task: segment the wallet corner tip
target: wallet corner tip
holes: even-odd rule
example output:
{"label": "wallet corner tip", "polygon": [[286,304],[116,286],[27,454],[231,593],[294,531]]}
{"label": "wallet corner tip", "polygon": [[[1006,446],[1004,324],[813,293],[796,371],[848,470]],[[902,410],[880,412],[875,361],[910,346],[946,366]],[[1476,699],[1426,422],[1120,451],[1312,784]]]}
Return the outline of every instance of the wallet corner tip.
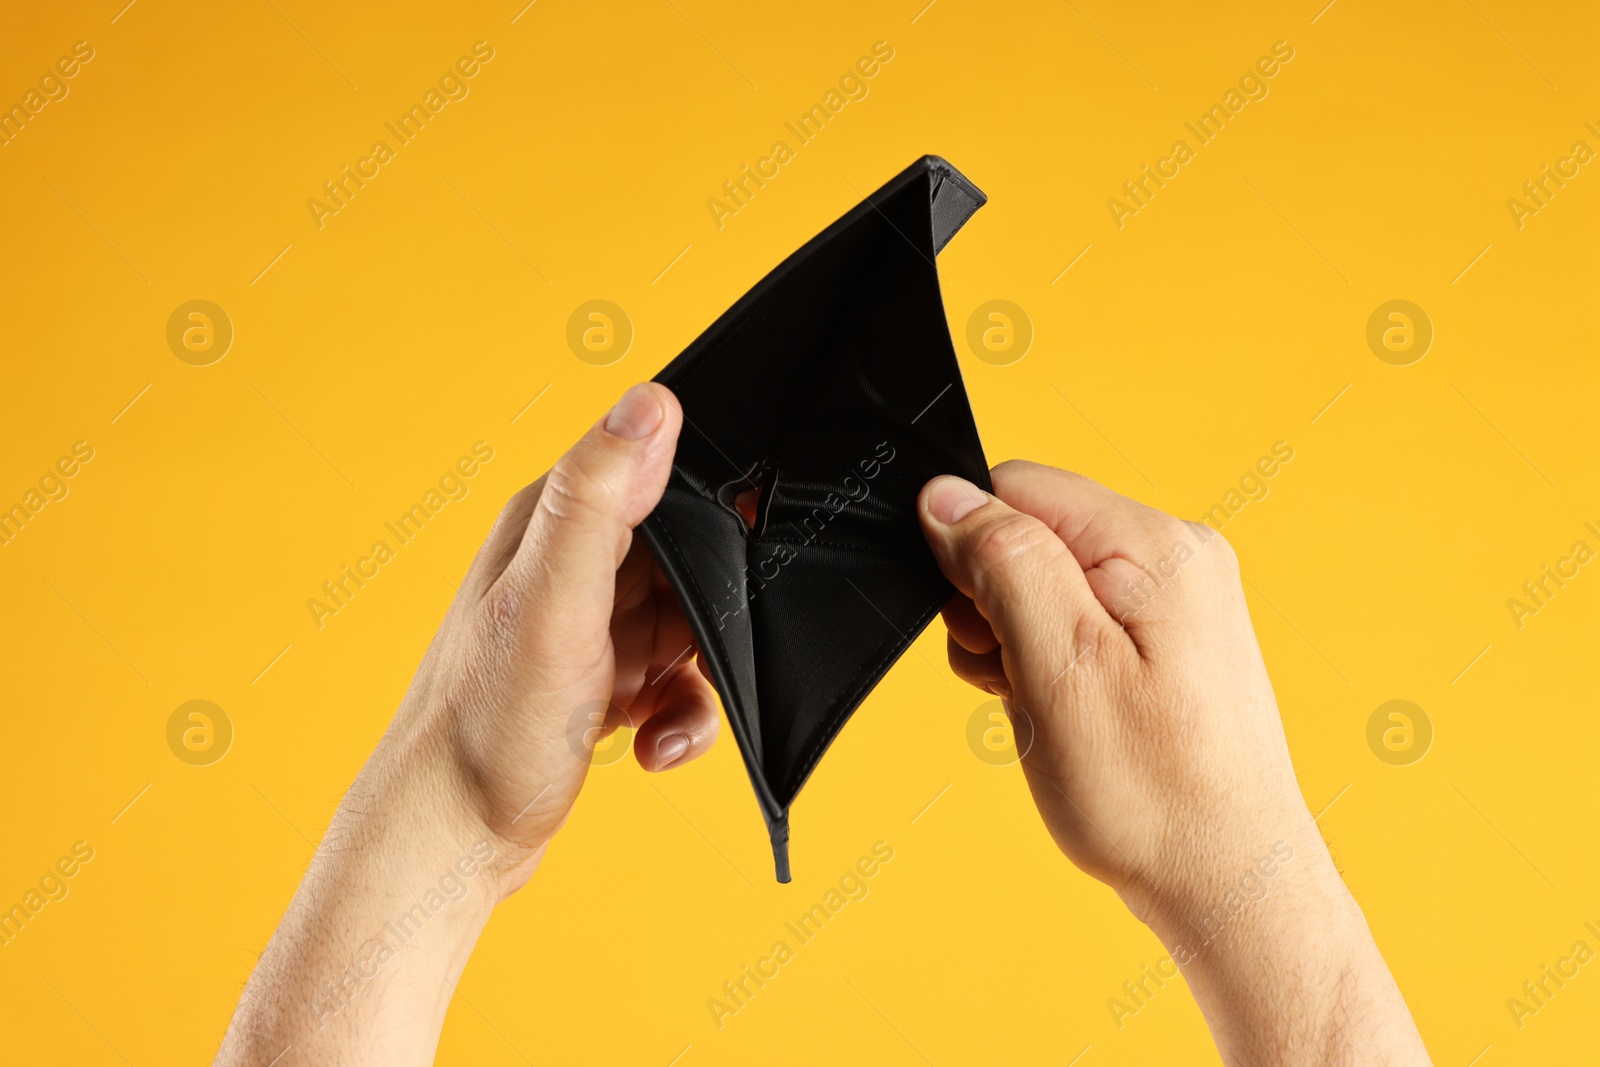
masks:
{"label": "wallet corner tip", "polygon": [[769,831],[774,860],[776,881],[781,884],[789,884],[792,880],[789,853],[789,828],[787,810],[771,821]]}

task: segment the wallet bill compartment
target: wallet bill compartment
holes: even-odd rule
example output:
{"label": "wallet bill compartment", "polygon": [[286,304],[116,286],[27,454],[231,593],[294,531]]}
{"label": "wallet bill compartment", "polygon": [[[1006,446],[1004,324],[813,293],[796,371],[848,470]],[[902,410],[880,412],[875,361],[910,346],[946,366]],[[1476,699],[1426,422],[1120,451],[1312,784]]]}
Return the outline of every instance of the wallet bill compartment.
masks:
{"label": "wallet bill compartment", "polygon": [[[855,709],[953,593],[923,540],[916,518],[915,495],[930,477],[953,472],[989,488],[987,468],[946,323],[934,256],[983,201],[982,193],[944,161],[927,156],[847,214],[770,273],[655,379],[676,392],[686,415],[668,491],[641,529],[685,609],[722,699],[770,831],[780,881],[787,881],[788,808],[821,757]],[[751,525],[731,502],[741,494],[758,496]]]}

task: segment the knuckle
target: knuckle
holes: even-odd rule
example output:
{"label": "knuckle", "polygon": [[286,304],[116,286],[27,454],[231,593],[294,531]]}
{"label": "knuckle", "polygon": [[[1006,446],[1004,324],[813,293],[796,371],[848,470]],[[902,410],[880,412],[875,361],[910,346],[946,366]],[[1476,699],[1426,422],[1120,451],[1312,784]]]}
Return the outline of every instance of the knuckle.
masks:
{"label": "knuckle", "polygon": [[1176,543],[1191,538],[1191,532],[1187,523],[1163,511],[1141,504],[1137,513],[1136,525],[1149,545],[1162,551],[1171,550]]}
{"label": "knuckle", "polygon": [[1238,570],[1239,560],[1236,550],[1222,534],[1216,533],[1214,542],[1208,543],[1208,547],[1216,556],[1226,571],[1233,572]]}
{"label": "knuckle", "polygon": [[1182,524],[1198,543],[1197,554],[1212,558],[1217,564],[1237,569],[1238,559],[1235,549],[1222,533],[1204,522],[1187,521]]}
{"label": "knuckle", "polygon": [[548,474],[538,504],[561,518],[580,518],[596,514],[609,518],[616,513],[621,502],[621,494],[617,486],[598,467],[580,446],[562,456]]}
{"label": "knuckle", "polygon": [[1097,484],[1075,472],[1025,459],[1008,459],[994,466],[990,471],[995,495],[1004,500],[1021,494],[1042,493],[1049,495],[1063,494],[1070,496],[1080,493],[1087,487]]}
{"label": "knuckle", "polygon": [[518,540],[536,506],[546,481],[546,476],[541,476],[538,480],[524,487],[507,500],[496,517],[489,536],[490,542],[502,537],[510,537]]}
{"label": "knuckle", "polygon": [[1024,477],[1033,472],[1045,468],[1040,464],[1029,460],[1013,458],[1003,461],[991,468],[991,480],[997,483],[1016,477]]}
{"label": "knuckle", "polygon": [[1155,522],[1156,526],[1162,536],[1169,541],[1185,535],[1187,531],[1185,522],[1166,512],[1155,509],[1151,509],[1156,518]]}
{"label": "knuckle", "polygon": [[509,521],[529,513],[541,494],[547,478],[542,475],[540,478],[517,491],[501,509],[498,521]]}
{"label": "knuckle", "polygon": [[1024,514],[1012,512],[986,522],[975,531],[970,542],[970,555],[975,569],[980,572],[1003,572],[1008,570],[1020,559],[1036,554],[1046,547],[1047,539],[1054,536],[1039,520]]}

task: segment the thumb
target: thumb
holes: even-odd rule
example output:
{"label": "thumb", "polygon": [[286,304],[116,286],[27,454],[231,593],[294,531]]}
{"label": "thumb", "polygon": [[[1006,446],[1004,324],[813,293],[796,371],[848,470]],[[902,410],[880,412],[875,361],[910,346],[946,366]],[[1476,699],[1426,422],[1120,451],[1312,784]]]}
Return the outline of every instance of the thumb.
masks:
{"label": "thumb", "polygon": [[[1098,643],[1101,626],[1116,627],[1094,596],[1078,562],[1055,532],[1037,517],[1018,510],[960,477],[942,476],[931,480],[919,494],[918,511],[924,534],[944,575],[975,604],[1012,662],[1028,676],[1042,670],[1053,675],[1082,651],[1077,646]],[[1086,625],[1096,632],[1085,635],[1080,630]]]}
{"label": "thumb", "polygon": [[516,554],[502,577],[495,612],[515,617],[523,652],[550,666],[591,667],[605,647],[615,598],[616,573],[632,543],[632,531],[658,504],[668,480],[682,419],[681,407],[669,389],[654,382],[630,387],[614,408],[560,459],[549,472]]}

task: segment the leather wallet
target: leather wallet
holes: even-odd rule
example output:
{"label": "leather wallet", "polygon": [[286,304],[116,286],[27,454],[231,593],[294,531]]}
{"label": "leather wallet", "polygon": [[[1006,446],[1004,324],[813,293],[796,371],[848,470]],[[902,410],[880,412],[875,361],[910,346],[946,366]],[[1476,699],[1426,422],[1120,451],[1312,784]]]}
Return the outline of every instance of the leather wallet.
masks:
{"label": "leather wallet", "polygon": [[683,607],[726,711],[769,830],[778,882],[790,881],[788,808],[845,721],[953,594],[920,532],[915,503],[920,487],[937,474],[956,474],[990,490],[987,467],[946,322],[934,257],[987,198],[975,185],[938,156],[917,161],[790,256],[740,299],[655,378],[676,393],[686,417],[668,487],[640,530]]}

